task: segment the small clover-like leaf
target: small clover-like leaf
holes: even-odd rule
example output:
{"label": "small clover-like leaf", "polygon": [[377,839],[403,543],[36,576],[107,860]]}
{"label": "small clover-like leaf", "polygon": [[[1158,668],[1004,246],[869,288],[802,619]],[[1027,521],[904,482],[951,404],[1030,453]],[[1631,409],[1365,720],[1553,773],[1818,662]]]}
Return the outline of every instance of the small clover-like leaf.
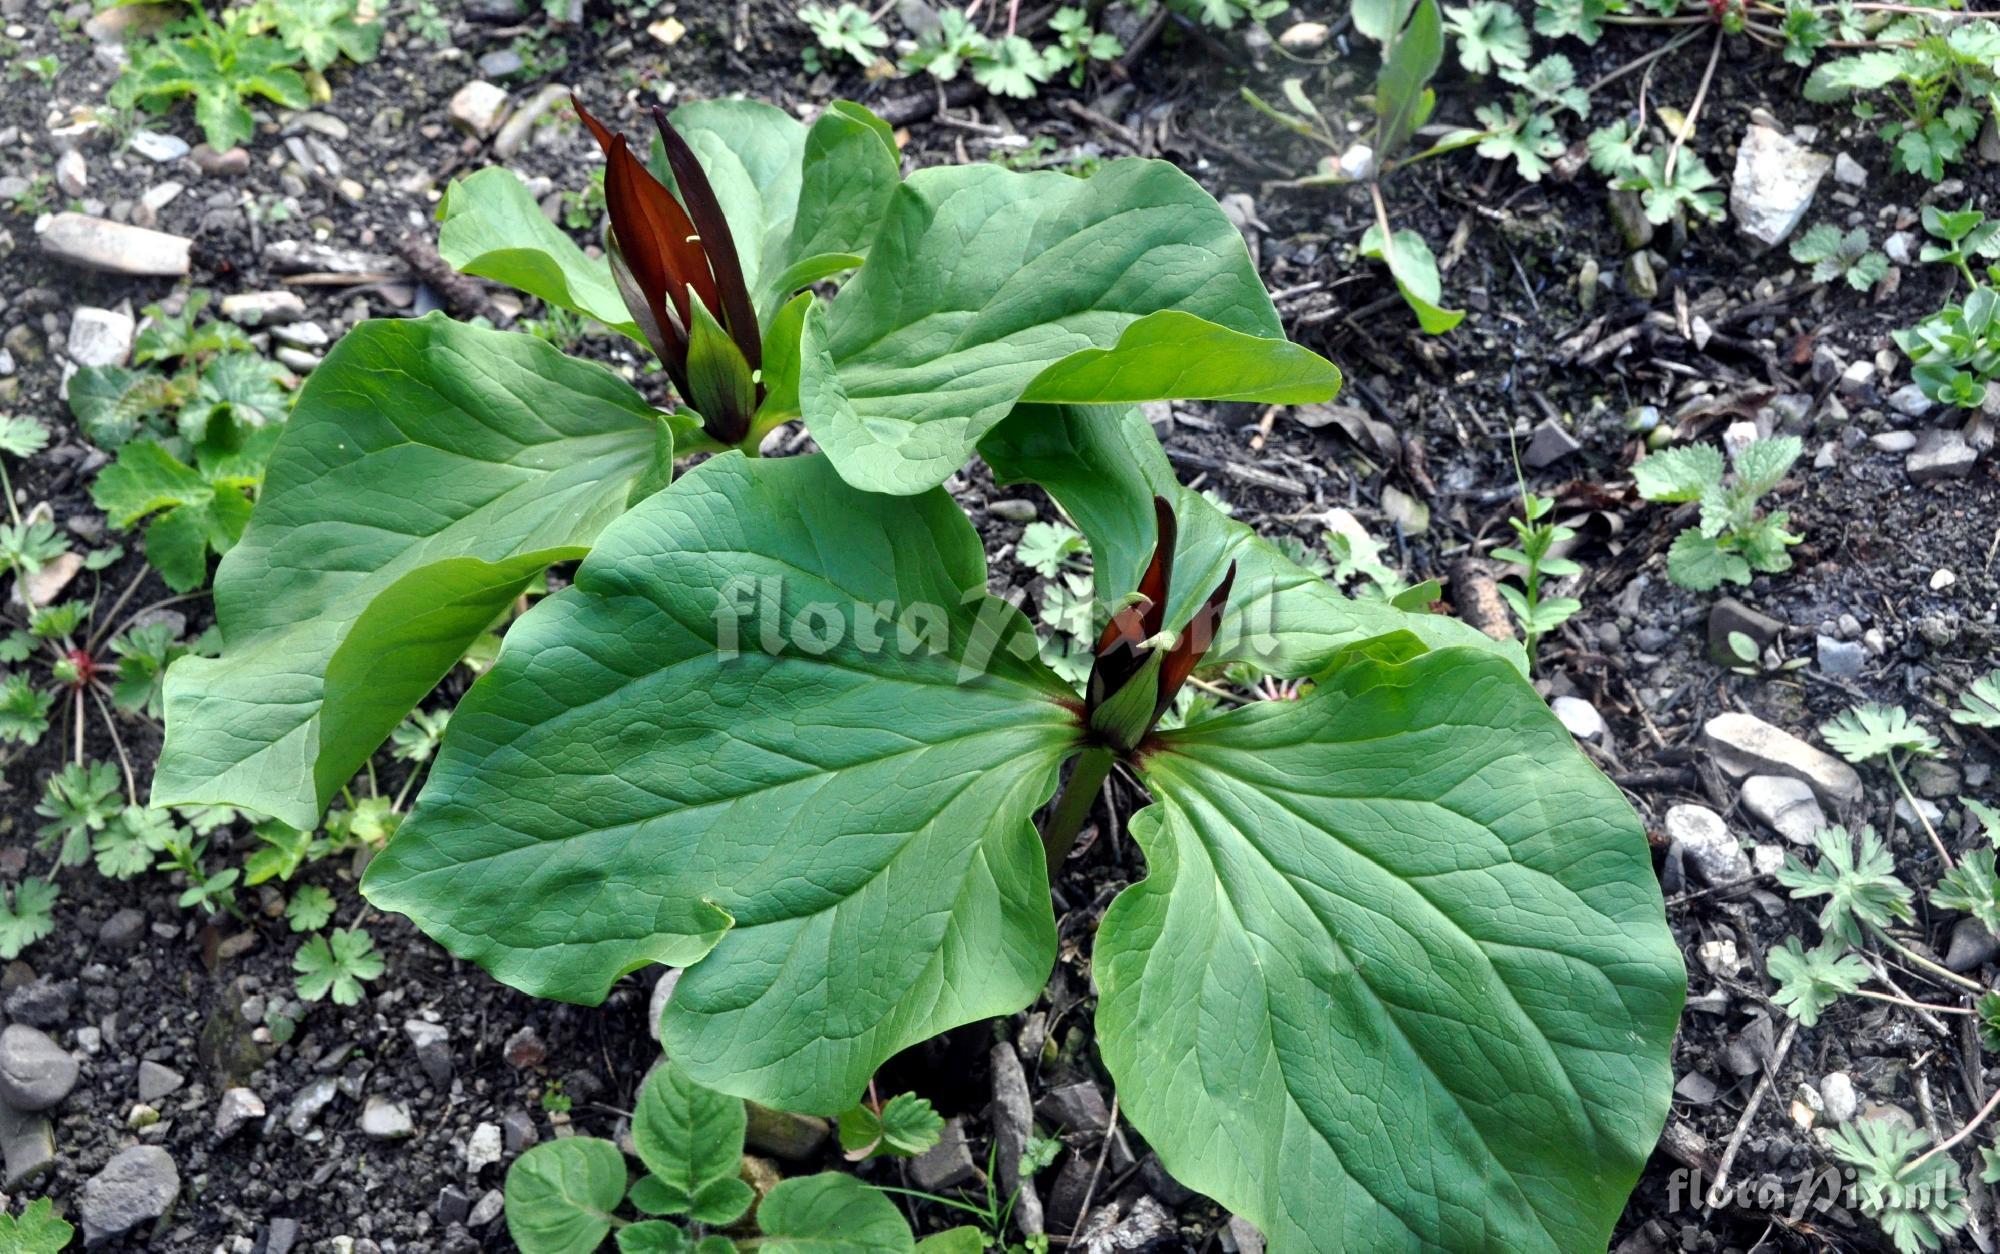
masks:
{"label": "small clover-like leaf", "polygon": [[1814,1026],[1825,1009],[1856,991],[1871,973],[1865,963],[1837,941],[1827,941],[1811,951],[1804,950],[1796,937],[1787,937],[1783,945],[1768,952],[1767,963],[1770,974],[1780,985],[1771,1000],[1806,1027]]}
{"label": "small clover-like leaf", "polygon": [[384,970],[383,958],[373,951],[372,936],[357,926],[310,937],[301,947],[292,964],[297,972],[296,986],[300,997],[307,1001],[318,1001],[330,996],[336,1005],[354,1005],[360,1002],[363,993],[362,982],[378,978]]}
{"label": "small clover-like leaf", "polygon": [[849,1160],[856,1161],[872,1156],[913,1157],[926,1151],[939,1142],[944,1123],[928,1099],[906,1092],[891,1097],[878,1112],[865,1104],[857,1105],[839,1117],[839,1139]]}
{"label": "small clover-like leaf", "polygon": [[73,1226],[56,1215],[50,1198],[39,1198],[28,1203],[18,1217],[0,1211],[0,1254],[56,1254],[68,1245],[75,1232]]}
{"label": "small clover-like leaf", "polygon": [[0,885],[0,960],[11,961],[28,947],[54,930],[53,907],[60,894],[56,883],[39,879],[26,879],[17,884],[10,893]]}
{"label": "small clover-like leaf", "polygon": [[1904,708],[1872,702],[1853,707],[1821,725],[1820,732],[1831,748],[1849,761],[1857,764],[1902,751],[1920,757],[1935,756],[1939,743],[1936,736],[1921,724],[1914,722]]}
{"label": "small clover-like leaf", "polygon": [[1951,712],[1951,719],[1958,724],[1988,728],[2000,728],[2000,669],[1995,669],[1974,680],[1966,690],[1958,695],[1958,707]]}
{"label": "small clover-like leaf", "polygon": [[334,900],[329,890],[317,885],[301,885],[286,904],[285,916],[293,932],[313,931],[325,926],[332,919],[335,908]]}

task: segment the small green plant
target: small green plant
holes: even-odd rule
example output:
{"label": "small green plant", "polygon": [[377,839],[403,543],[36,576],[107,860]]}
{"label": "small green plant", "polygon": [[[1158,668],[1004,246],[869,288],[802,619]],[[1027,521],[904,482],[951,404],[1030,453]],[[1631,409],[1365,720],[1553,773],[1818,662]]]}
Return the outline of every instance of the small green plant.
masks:
{"label": "small green plant", "polygon": [[38,845],[43,848],[55,848],[58,866],[80,865],[91,856],[92,836],[120,813],[120,782],[117,768],[106,762],[70,763],[46,781],[43,797],[34,811],[48,820],[38,830]]}
{"label": "small green plant", "polygon": [[[1958,1164],[1948,1155],[1919,1155],[1929,1137],[1888,1118],[1864,1118],[1829,1130],[1824,1138],[1828,1152],[1855,1170],[1854,1194],[1863,1213],[1876,1220],[1901,1254],[1936,1250],[1969,1220]],[[1926,1161],[1932,1163],[1930,1173],[1911,1175],[1912,1169]]]}
{"label": "small green plant", "polygon": [[842,1113],[838,1120],[839,1141],[848,1161],[859,1161],[873,1157],[914,1157],[932,1148],[940,1139],[944,1123],[928,1099],[906,1091],[877,1106],[866,1100]]}
{"label": "small green plant", "polygon": [[[890,38],[869,11],[848,0],[833,8],[812,4],[801,6],[797,11],[799,19],[811,30],[821,49],[849,57],[864,67],[870,66],[880,59],[880,50],[889,46]],[[818,66],[808,65],[809,70],[817,70]]]}
{"label": "small green plant", "polygon": [[1786,511],[1762,512],[1758,502],[1782,480],[1803,449],[1800,439],[1791,436],[1753,440],[1738,452],[1733,476],[1727,473],[1722,452],[1710,444],[1660,450],[1635,464],[1632,471],[1641,497],[1652,502],[1700,503],[1699,523],[1678,534],[1667,556],[1668,575],[1676,584],[1697,591],[1710,591],[1725,581],[1747,585],[1753,572],[1776,573],[1791,568],[1788,548],[1804,538],[1784,530],[1790,517]]}
{"label": "small green plant", "polygon": [[441,10],[439,0],[417,0],[406,14],[404,21],[406,30],[414,40],[441,48],[450,46],[450,23]]}
{"label": "small green plant", "polygon": [[330,892],[319,885],[303,885],[293,892],[286,906],[285,916],[292,932],[313,932],[325,927],[332,919],[335,909],[335,902]]}
{"label": "small green plant", "polygon": [[[644,1169],[629,1187],[626,1157],[614,1142],[587,1136],[570,1137],[530,1147],[509,1169],[505,1184],[505,1212],[510,1235],[524,1254],[589,1254],[614,1233],[619,1251],[686,1251],[690,1254],[725,1254],[738,1249],[918,1250],[938,1254],[982,1249],[982,1239],[966,1244],[966,1228],[916,1244],[906,1219],[885,1193],[841,1172],[782,1180],[758,1204],[754,1221],[761,1236],[738,1243],[711,1230],[739,1224],[757,1196],[739,1176],[746,1124],[743,1101],[701,1087],[665,1059],[644,1080],[632,1116],[632,1146]],[[644,1218],[628,1219],[615,1213],[627,1205]]]}
{"label": "small green plant", "polygon": [[27,879],[14,885],[11,890],[0,884],[0,960],[11,961],[33,944],[54,931],[54,906],[60,895],[58,886],[49,880]]}
{"label": "small green plant", "polygon": [[378,53],[384,28],[380,20],[360,18],[359,0],[259,0],[251,6],[252,21],[261,30],[274,30],[285,48],[299,57],[313,71],[325,71],[343,56],[357,65],[372,61]]}
{"label": "small green plant", "polygon": [[8,1254],[56,1254],[68,1245],[75,1232],[73,1226],[55,1214],[52,1201],[45,1197],[28,1202],[18,1217],[0,1211],[0,1250]]}
{"label": "small green plant", "polygon": [[52,210],[56,202],[53,178],[49,173],[40,172],[29,175],[27,185],[14,194],[12,203],[16,211],[25,216],[37,216]]}
{"label": "small green plant", "polygon": [[1855,115],[1869,120],[1876,116],[1875,99],[1885,100],[1896,113],[1877,128],[1881,139],[1892,145],[1902,170],[1937,182],[1977,138],[1982,118],[1992,112],[2000,82],[2000,25],[1988,20],[1938,20],[1931,12],[1919,11],[1897,15],[1874,30],[1864,50],[1823,62],[1809,75],[1803,91],[1808,100],[1824,102],[1853,98]]}
{"label": "small green plant", "polygon": [[1958,707],[1952,711],[1950,716],[1955,723],[1986,728],[2000,728],[2000,667],[1974,680],[1958,698]]}
{"label": "small green plant", "polygon": [[2000,379],[2000,295],[1991,284],[1981,282],[1971,267],[1974,258],[2000,258],[2000,222],[1988,222],[1980,210],[1943,211],[1933,205],[1923,208],[1922,220],[1927,232],[1940,242],[1925,244],[1920,255],[1922,261],[1952,265],[1969,286],[1962,300],[1948,303],[1912,328],[1892,332],[1892,338],[1912,363],[1912,377],[1927,399],[1966,408],[1977,408],[1984,404],[1988,385]]}
{"label": "small green plant", "polygon": [[1888,269],[1888,257],[1871,248],[1867,229],[1857,226],[1844,233],[1834,225],[1823,223],[1811,228],[1792,242],[1789,250],[1793,260],[1813,267],[1811,274],[1814,282],[1827,283],[1843,278],[1856,291],[1866,291],[1881,279]]}
{"label": "small green plant", "polygon": [[1767,970],[1779,986],[1771,1000],[1807,1028],[1816,1025],[1822,1012],[1842,998],[1856,993],[1871,975],[1868,965],[1837,941],[1829,940],[1809,951],[1803,949],[1796,937],[1787,937],[1782,945],[1767,951]]}
{"label": "small green plant", "polygon": [[8,75],[9,81],[18,81],[25,77],[32,77],[45,87],[53,84],[63,69],[61,62],[54,55],[44,55],[39,57],[19,59]]}
{"label": "small green plant", "polygon": [[1552,555],[1552,548],[1575,537],[1573,529],[1556,524],[1549,516],[1556,502],[1528,491],[1523,484],[1521,492],[1522,516],[1508,518],[1520,545],[1493,549],[1491,557],[1520,569],[1521,587],[1503,583],[1497,586],[1521,627],[1530,659],[1536,658],[1540,640],[1582,609],[1581,602],[1573,597],[1543,597],[1543,580],[1579,576],[1584,568],[1569,558]]}
{"label": "small green plant", "polygon": [[288,108],[303,109],[311,105],[311,94],[298,69],[301,57],[277,38],[255,33],[260,23],[253,7],[230,10],[219,24],[197,3],[189,17],[166,28],[156,40],[141,47],[112,89],[111,102],[123,108],[139,107],[158,115],[182,99],[193,99],[196,120],[210,146],[223,151],[250,139],[256,124],[245,101],[257,97]]}
{"label": "small green plant", "polygon": [[363,982],[377,979],[385,969],[382,957],[375,952],[372,936],[365,929],[356,926],[311,936],[301,946],[294,959],[296,992],[304,1001],[312,1002],[330,998],[336,1005],[351,1006],[359,1003],[363,994]]}
{"label": "small green plant", "polygon": [[1071,87],[1081,87],[1091,62],[1111,62],[1124,53],[1122,42],[1112,35],[1090,27],[1088,14],[1084,8],[1062,7],[1050,18],[1049,27],[1058,37],[1058,42],[1044,51],[1045,63],[1052,74],[1066,73]]}

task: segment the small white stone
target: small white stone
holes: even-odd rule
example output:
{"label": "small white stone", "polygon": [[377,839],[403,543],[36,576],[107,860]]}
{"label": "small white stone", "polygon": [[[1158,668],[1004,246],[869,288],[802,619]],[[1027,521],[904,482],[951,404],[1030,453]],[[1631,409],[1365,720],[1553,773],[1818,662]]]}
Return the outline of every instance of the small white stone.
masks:
{"label": "small white stone", "polygon": [[1842,185],[1857,188],[1865,187],[1869,179],[1868,171],[1844,151],[1836,153],[1834,161],[1833,172],[1835,180]]}
{"label": "small white stone", "polygon": [[1308,21],[1296,23],[1286,29],[1279,37],[1279,44],[1287,51],[1297,55],[1311,55],[1326,45],[1330,36],[1330,29],[1326,23]]}
{"label": "small white stone", "polygon": [[66,195],[73,197],[81,197],[88,188],[87,167],[82,153],[74,148],[63,153],[56,162],[55,179],[57,187]]}
{"label": "small white stone", "polygon": [[1733,974],[1740,964],[1735,940],[1725,938],[1703,942],[1697,946],[1696,955],[1704,968],[1714,975],[1725,976]]}
{"label": "small white stone", "polygon": [[305,318],[306,310],[303,300],[296,292],[280,289],[268,291],[242,293],[226,296],[221,303],[220,310],[224,317],[240,325],[254,327],[293,322]]}
{"label": "small white stone", "polygon": [[1826,1118],[1831,1124],[1842,1124],[1852,1119],[1858,1111],[1859,1102],[1858,1095],[1850,1077],[1844,1072],[1835,1071],[1821,1078],[1818,1088]]}
{"label": "small white stone", "polygon": [[497,1124],[490,1122],[482,1122],[476,1126],[468,1140],[465,1153],[467,1172],[475,1176],[486,1166],[498,1163],[502,1159],[503,1147],[501,1130]]}
{"label": "small white stone", "polygon": [[184,191],[184,185],[177,181],[168,180],[149,189],[141,196],[141,204],[151,211],[156,213],[179,196]]}
{"label": "small white stone", "polygon": [[1665,815],[1665,829],[1668,835],[1679,844],[1706,882],[1712,885],[1722,885],[1748,878],[1752,873],[1752,866],[1736,838],[1719,815],[1703,806],[1685,804],[1671,807]]}
{"label": "small white stone", "polygon": [[452,121],[462,129],[480,139],[490,138],[504,120],[509,98],[504,89],[483,80],[475,80],[462,86],[449,102],[448,111]]}
{"label": "small white stone", "polygon": [[82,305],[74,311],[67,337],[67,355],[78,367],[123,365],[131,349],[135,333],[135,319],[128,313]]}
{"label": "small white stone", "polygon": [[1551,702],[1551,708],[1563,725],[1578,739],[1591,739],[1602,735],[1605,730],[1604,719],[1590,702],[1571,696],[1557,696]]}
{"label": "small white stone", "polygon": [[156,163],[165,163],[187,155],[191,150],[187,142],[175,136],[144,130],[133,131],[128,145],[142,156]]}
{"label": "small white stone", "polygon": [[1744,809],[1793,844],[1809,844],[1826,825],[1826,819],[1811,787],[1802,780],[1786,776],[1757,775],[1747,778],[1743,783],[1741,797]]}
{"label": "small white stone", "polygon": [[1955,584],[1957,580],[1955,573],[1947,568],[1939,568],[1932,575],[1929,581],[1929,588],[1934,591],[1941,591]]}

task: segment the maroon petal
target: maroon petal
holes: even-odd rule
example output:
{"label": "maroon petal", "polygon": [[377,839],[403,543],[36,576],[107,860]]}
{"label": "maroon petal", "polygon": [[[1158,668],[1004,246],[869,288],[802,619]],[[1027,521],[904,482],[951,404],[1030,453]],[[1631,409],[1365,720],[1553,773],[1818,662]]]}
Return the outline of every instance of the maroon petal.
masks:
{"label": "maroon petal", "polygon": [[736,247],[725,216],[704,171],[692,149],[667,121],[665,111],[656,104],[652,110],[669,162],[708,259],[720,303],[704,293],[704,305],[720,312],[721,320],[754,371],[761,367],[761,342],[754,310],[748,293]]}

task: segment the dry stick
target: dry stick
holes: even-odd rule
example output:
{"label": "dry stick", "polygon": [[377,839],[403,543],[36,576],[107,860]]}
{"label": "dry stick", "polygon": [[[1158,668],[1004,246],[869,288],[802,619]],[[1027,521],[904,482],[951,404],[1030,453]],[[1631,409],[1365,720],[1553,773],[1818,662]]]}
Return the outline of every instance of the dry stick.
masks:
{"label": "dry stick", "polygon": [[1957,1015],[1974,1015],[1974,1011],[1967,1008],[1946,1006],[1937,1004],[1920,1002],[1912,999],[1865,989],[1855,989],[1857,995],[1921,1011]]}
{"label": "dry stick", "polygon": [[129,804],[135,808],[140,806],[132,763],[123,745],[111,712],[100,693],[93,687],[90,694],[104,719],[123,771]]}
{"label": "dry stick", "polygon": [[1079,1212],[1079,1216],[1070,1233],[1070,1241],[1074,1244],[1088,1218],[1093,1197],[1108,1156],[1109,1147],[1115,1135],[1118,1116],[1118,1096],[1115,1091],[1100,1151]]}
{"label": "dry stick", "polygon": [[1977,993],[1989,991],[1983,985],[1922,956],[1910,947],[1892,936],[1884,929],[1872,923],[1868,925],[1878,938],[1900,952],[1903,956],[1937,977],[1942,977],[1964,988]]}
{"label": "dry stick", "polygon": [[1779,1040],[1772,1058],[1765,1068],[1717,1166],[1715,1181],[1703,1199],[1705,1210],[1712,1211],[1728,1196],[1728,1183],[1734,1159],[1749,1126],[1772,1084],[1773,1077],[1788,1053],[1796,1034],[1798,1021],[1789,1021]]}
{"label": "dry stick", "polygon": [[1663,169],[1663,180],[1671,186],[1679,154],[1687,138],[1693,131],[1713,79],[1725,33],[1722,29],[1718,29],[1703,76],[1688,114],[1674,136]]}
{"label": "dry stick", "polygon": [[1996,1090],[1986,1103],[1958,1132],[1910,1162],[1896,1173],[1898,1177],[1906,1175],[1927,1160],[1954,1147],[1966,1139],[2000,1104],[2000,1088]]}
{"label": "dry stick", "polygon": [[110,624],[116,619],[118,614],[136,591],[147,572],[148,566],[142,565],[117,598],[110,609],[99,619],[93,613],[93,618],[98,628],[94,635],[88,639],[86,647],[88,651],[94,654],[108,632]]}
{"label": "dry stick", "polygon": [[1893,778],[1939,855],[1947,870],[1955,869],[1956,864],[1949,852],[1909,788],[1892,752],[1886,759]]}

